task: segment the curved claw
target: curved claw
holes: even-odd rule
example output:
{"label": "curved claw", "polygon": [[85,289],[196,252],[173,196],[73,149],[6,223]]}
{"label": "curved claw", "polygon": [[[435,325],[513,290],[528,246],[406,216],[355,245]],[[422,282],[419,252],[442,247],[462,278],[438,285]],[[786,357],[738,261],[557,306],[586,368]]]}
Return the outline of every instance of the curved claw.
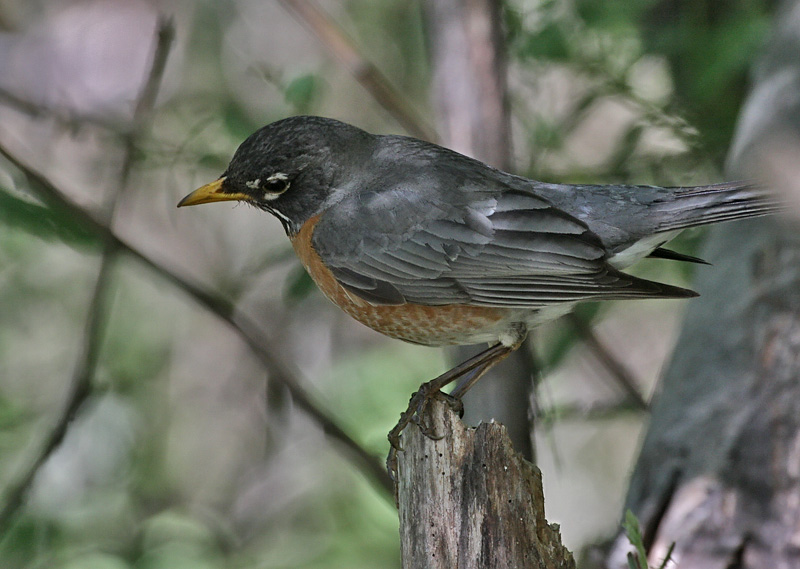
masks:
{"label": "curved claw", "polygon": [[423,435],[432,440],[440,440],[444,438],[444,435],[436,435],[432,427],[426,423],[422,417],[417,414],[412,417],[411,422],[417,425]]}
{"label": "curved claw", "polygon": [[443,401],[457,414],[458,414],[459,418],[463,418],[464,414],[464,405],[463,400],[459,397],[443,392],[438,392],[435,396]]}

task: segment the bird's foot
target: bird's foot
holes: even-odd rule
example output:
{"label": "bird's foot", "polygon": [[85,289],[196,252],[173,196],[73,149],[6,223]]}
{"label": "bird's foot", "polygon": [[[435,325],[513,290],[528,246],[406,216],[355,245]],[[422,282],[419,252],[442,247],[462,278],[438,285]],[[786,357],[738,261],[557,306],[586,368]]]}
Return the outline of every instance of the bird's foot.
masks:
{"label": "bird's foot", "polygon": [[425,419],[426,410],[429,402],[433,399],[438,399],[447,403],[461,418],[464,410],[463,402],[459,399],[441,391],[435,380],[424,383],[420,386],[419,390],[412,394],[407,410],[402,412],[398,422],[387,436],[391,446],[386,463],[388,473],[392,480],[396,482],[397,453],[403,450],[400,444],[400,437],[405,428],[411,423],[417,425],[425,436],[432,440],[440,440],[445,435],[437,435],[432,427]]}
{"label": "bird's foot", "polygon": [[[460,399],[441,391],[437,390],[429,393],[417,407],[416,411],[410,416],[410,422],[418,426],[423,434],[428,438],[432,440],[441,440],[445,435],[437,435],[434,431],[433,427],[425,420],[425,416],[430,400],[437,399],[443,401],[462,419],[464,411],[464,407],[463,403]],[[397,434],[399,444],[399,437],[401,433]],[[398,450],[403,450],[399,447]]]}
{"label": "bird's foot", "polygon": [[[407,410],[402,413],[398,422],[388,435],[391,448],[386,461],[387,471],[397,490],[397,453],[403,450],[400,444],[400,437],[405,428],[412,422],[418,425],[426,437],[435,440],[441,439],[424,420],[425,411],[428,403],[432,398],[438,398],[448,403],[453,410],[463,417],[463,405],[461,397],[490,367],[504,358],[517,347],[524,337],[523,335],[512,345],[496,344],[442,374],[436,378],[421,385],[418,391],[412,395]],[[443,387],[462,377],[462,383],[457,386],[452,395],[445,394],[440,391]]]}

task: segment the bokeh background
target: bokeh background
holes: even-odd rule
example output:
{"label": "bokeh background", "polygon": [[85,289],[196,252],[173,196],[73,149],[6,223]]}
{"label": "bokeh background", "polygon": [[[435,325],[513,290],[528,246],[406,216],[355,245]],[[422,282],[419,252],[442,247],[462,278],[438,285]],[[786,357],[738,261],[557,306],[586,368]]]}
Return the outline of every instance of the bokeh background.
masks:
{"label": "bokeh background", "polygon": [[[344,567],[400,567],[396,512],[374,469],[389,448],[385,436],[417,385],[447,368],[444,352],[389,340],[348,319],[315,290],[296,260],[277,220],[251,208],[222,205],[176,210],[178,199],[219,175],[239,142],[264,123],[294,114],[319,114],[343,120],[375,133],[435,133],[430,42],[435,33],[422,0],[229,1],[61,0],[0,0],[0,338],[0,566],[89,568]],[[769,34],[774,3],[766,0],[539,0],[505,0],[502,9],[515,172],[547,181],[678,185],[719,181],[753,62]],[[549,520],[560,523],[566,545],[576,552],[616,531],[628,475],[648,414],[620,384],[626,378],[649,400],[673,343],[684,304],[666,301],[582,307],[573,321],[557,322],[536,332],[532,343],[541,371],[535,414],[537,460],[543,472]],[[645,260],[636,274],[680,285],[690,285],[693,266]],[[682,236],[674,248],[691,255],[704,235],[697,230]],[[374,459],[371,466],[331,431],[334,425]],[[286,386],[298,385],[329,424]],[[377,97],[376,82],[399,98]],[[347,38],[344,60],[335,38]]]}

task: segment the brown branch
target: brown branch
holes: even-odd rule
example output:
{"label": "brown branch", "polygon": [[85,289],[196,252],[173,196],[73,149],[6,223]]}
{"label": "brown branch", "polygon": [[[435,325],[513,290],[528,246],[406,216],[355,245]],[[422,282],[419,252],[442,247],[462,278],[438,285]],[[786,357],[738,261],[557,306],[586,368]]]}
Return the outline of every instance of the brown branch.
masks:
{"label": "brown branch", "polygon": [[[500,3],[493,0],[429,0],[421,3],[425,20],[432,78],[431,97],[436,114],[436,124],[443,145],[503,170],[512,170],[512,144],[505,43]],[[493,369],[464,396],[465,412],[464,419],[469,424],[495,419],[505,424],[515,448],[530,460],[534,459],[530,405],[535,389],[532,379],[538,375],[536,363],[529,349],[525,347],[514,352]],[[462,346],[449,351],[450,361],[462,361],[475,354],[475,347]]]}
{"label": "brown branch", "polygon": [[[19,510],[38,470],[61,444],[75,415],[92,393],[91,379],[97,364],[102,333],[107,316],[104,311],[112,269],[120,252],[131,256],[189,295],[236,331],[267,370],[273,380],[286,387],[296,404],[313,418],[323,431],[347,449],[350,460],[390,497],[392,485],[380,461],[357,443],[298,381],[299,373],[286,364],[271,350],[268,338],[255,323],[235,311],[231,303],[174,273],[170,268],[152,259],[113,233],[113,224],[118,202],[125,189],[136,155],[137,143],[143,135],[154,106],[174,35],[172,21],[160,20],[158,30],[158,38],[148,78],[137,100],[132,127],[125,133],[123,162],[118,189],[107,196],[100,214],[90,212],[73,201],[45,177],[17,158],[0,144],[0,153],[26,175],[47,206],[68,212],[73,219],[99,236],[103,243],[102,257],[84,330],[81,354],[73,374],[70,392],[61,414],[43,443],[38,455],[18,481],[7,490],[5,506],[0,511],[0,535],[4,534],[11,521]],[[411,134],[432,140],[436,137],[376,68],[361,58],[353,43],[327,15],[305,2],[285,0],[330,49],[345,63],[359,81]],[[84,117],[65,116],[59,110],[31,103],[3,90],[0,100],[34,117],[46,114],[73,127],[88,123],[119,131],[121,126]]]}
{"label": "brown branch", "polygon": [[578,333],[585,344],[589,347],[596,358],[610,373],[615,382],[620,386],[632,403],[642,410],[649,410],[649,405],[638,387],[639,383],[632,374],[610,351],[584,321],[573,313],[568,313],[567,320]]}
{"label": "brown branch", "polygon": [[32,485],[37,473],[47,460],[61,444],[71,423],[78,411],[93,392],[90,383],[84,379],[88,376],[83,370],[94,369],[97,358],[97,351],[90,340],[95,337],[100,326],[100,321],[104,319],[98,306],[105,301],[108,278],[111,267],[111,263],[102,263],[96,283],[92,305],[89,309],[83,337],[83,348],[79,363],[73,376],[69,396],[60,415],[50,431],[46,436],[37,455],[18,479],[10,484],[4,495],[5,502],[0,512],[0,541],[4,537],[11,523],[23,505],[26,496]]}
{"label": "brown branch", "polygon": [[423,3],[430,45],[432,73],[432,97],[443,144],[500,169],[507,170],[512,169],[511,129],[505,46],[500,3],[494,0],[429,0]]}
{"label": "brown branch", "polygon": [[546,427],[559,422],[574,420],[583,422],[608,419],[617,417],[623,414],[632,413],[641,413],[641,407],[627,398],[625,401],[603,402],[584,404],[579,403],[554,406],[543,411],[536,422]]}
{"label": "brown branch", "polygon": [[122,122],[105,119],[97,116],[78,114],[65,108],[60,108],[32,102],[0,87],[0,103],[32,118],[39,118],[44,117],[55,120],[70,129],[77,129],[88,124],[108,130],[117,132],[124,129]]}
{"label": "brown branch", "polygon": [[[4,535],[7,528],[21,507],[39,469],[62,443],[71,423],[81,408],[93,393],[92,380],[95,374],[107,318],[107,300],[110,291],[111,275],[119,250],[118,244],[111,240],[105,241],[99,268],[85,323],[80,353],[71,380],[64,408],[46,437],[39,453],[16,483],[7,492],[6,504],[0,511],[0,535]],[[124,156],[117,188],[106,197],[102,216],[108,226],[112,227],[120,195],[127,186],[134,161],[136,148],[152,114],[154,104],[174,37],[174,25],[171,19],[160,18],[157,28],[157,38],[151,66],[143,88],[138,98],[133,118],[133,128],[125,135]]]}
{"label": "brown branch", "polygon": [[419,138],[435,142],[437,138],[436,133],[419,115],[376,66],[363,57],[354,42],[331,17],[309,0],[280,0],[284,7],[312,32],[323,45],[328,50],[343,64],[354,77],[372,96],[377,102],[393,116],[408,133]]}

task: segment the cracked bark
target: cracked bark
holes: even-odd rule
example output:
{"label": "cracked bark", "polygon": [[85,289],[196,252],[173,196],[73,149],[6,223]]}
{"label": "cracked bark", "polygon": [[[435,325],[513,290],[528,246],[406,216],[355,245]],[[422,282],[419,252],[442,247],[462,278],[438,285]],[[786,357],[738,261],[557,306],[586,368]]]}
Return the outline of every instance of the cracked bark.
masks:
{"label": "cracked bark", "polygon": [[[672,558],[681,569],[800,567],[800,320],[800,232],[796,223],[772,218],[731,224],[713,230],[702,256],[715,265],[707,270],[699,270],[695,287],[702,296],[692,301],[660,394],[654,406],[651,423],[630,487],[626,504],[641,520],[651,564],[660,562],[669,544],[676,543]],[[800,2],[786,2],[777,18],[773,42],[756,69],[753,91],[743,111],[729,163],[734,178],[743,174],[767,176],[775,188],[798,185],[794,164],[800,144],[800,63],[795,54]],[[625,538],[620,535],[606,563],[610,567],[624,567]],[[794,157],[781,163],[782,152]]]}
{"label": "cracked bark", "polygon": [[476,428],[467,428],[445,402],[432,400],[425,418],[434,433],[443,434],[443,438],[435,440],[424,435],[416,424],[412,424],[404,432],[401,443],[404,449],[398,456],[398,487],[401,528],[401,549],[404,568],[459,569],[475,568],[486,569],[571,569],[576,565],[569,551],[561,544],[558,526],[547,522],[544,515],[544,502],[540,471],[513,450],[505,428],[497,423],[484,423]]}

